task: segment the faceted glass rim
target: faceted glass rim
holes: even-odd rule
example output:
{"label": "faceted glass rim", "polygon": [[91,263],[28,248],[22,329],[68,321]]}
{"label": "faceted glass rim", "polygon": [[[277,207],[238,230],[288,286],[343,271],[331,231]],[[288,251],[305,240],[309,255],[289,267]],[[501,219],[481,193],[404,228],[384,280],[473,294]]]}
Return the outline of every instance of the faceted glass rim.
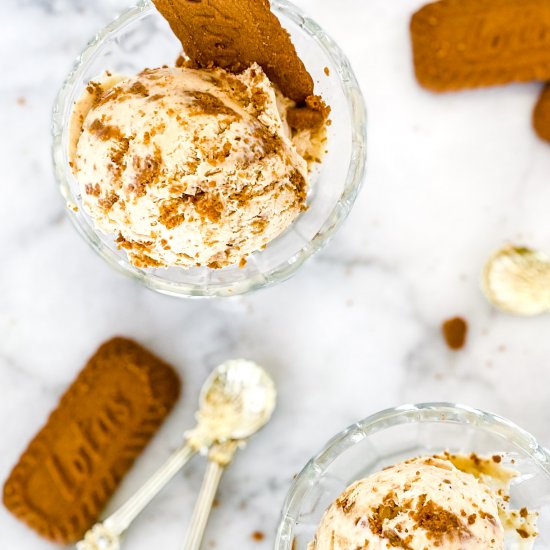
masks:
{"label": "faceted glass rim", "polygon": [[[298,8],[286,0],[271,0],[272,12],[286,16],[313,39],[332,61],[348,104],[352,122],[351,133],[351,151],[347,174],[340,198],[314,237],[292,256],[259,277],[255,274],[245,280],[234,283],[215,283],[208,285],[170,281],[133,266],[119,256],[103,243],[93,228],[82,224],[74,211],[67,206],[69,218],[77,230],[97,254],[116,270],[140,282],[151,289],[164,294],[180,297],[211,297],[234,296],[251,292],[283,281],[294,275],[304,262],[321,249],[341,226],[351,210],[363,181],[366,167],[366,106],[357,79],[345,54],[328,34],[314,21],[308,17]],[[110,34],[130,24],[145,12],[155,9],[151,0],[140,0],[136,6],[126,10],[96,35],[77,58],[56,99],[52,113],[53,161],[55,177],[61,193],[67,204],[75,204],[67,177],[63,146],[64,124],[63,117],[74,86],[78,82],[87,63],[94,56],[97,49]]]}
{"label": "faceted glass rim", "polygon": [[353,424],[329,440],[322,450],[309,461],[292,483],[283,506],[274,546],[275,550],[292,550],[294,528],[301,508],[302,502],[308,490],[318,482],[331,464],[347,450],[373,434],[398,425],[409,423],[440,422],[459,424],[483,428],[511,442],[531,459],[550,477],[550,451],[539,444],[535,437],[512,422],[498,415],[463,405],[444,402],[435,402],[431,403],[409,404],[383,410]]}

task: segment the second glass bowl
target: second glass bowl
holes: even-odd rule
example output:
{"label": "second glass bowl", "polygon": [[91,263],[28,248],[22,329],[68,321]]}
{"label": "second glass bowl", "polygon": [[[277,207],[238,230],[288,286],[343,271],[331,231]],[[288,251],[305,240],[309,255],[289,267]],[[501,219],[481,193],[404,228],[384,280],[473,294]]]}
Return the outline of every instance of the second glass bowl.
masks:
{"label": "second glass bowl", "polygon": [[388,466],[409,458],[429,455],[447,450],[454,453],[486,455],[501,454],[515,462],[513,466],[520,474],[512,483],[510,504],[512,508],[527,508],[540,514],[537,525],[539,534],[534,545],[535,550],[550,548],[550,454],[529,434],[507,420],[492,414],[463,406],[443,403],[408,405],[383,411],[353,425],[332,439],[320,453],[310,461],[294,481],[284,505],[274,550],[307,550],[325,510],[350,484]]}
{"label": "second glass bowl", "polygon": [[309,208],[287,230],[264,249],[251,255],[245,268],[233,266],[219,270],[204,268],[139,269],[130,264],[124,251],[118,249],[113,237],[98,232],[82,207],[79,187],[69,168],[67,154],[68,126],[72,106],[82,93],[88,82],[106,70],[123,74],[135,74],[145,67],[155,67],[174,62],[182,46],[149,0],[142,0],[137,6],[124,13],[96,36],[78,58],[59,95],[53,112],[53,151],[55,174],[62,194],[66,201],[72,222],[91,247],[113,267],[156,291],[180,297],[238,295],[288,279],[313,254],[323,246],[348,215],[363,179],[365,166],[366,113],[362,95],[354,74],[344,54],[328,35],[315,23],[286,0],[271,0],[272,9],[289,32],[300,56],[315,81],[316,90],[331,107],[332,124],[329,128],[328,153],[319,168],[312,176],[308,201]]}

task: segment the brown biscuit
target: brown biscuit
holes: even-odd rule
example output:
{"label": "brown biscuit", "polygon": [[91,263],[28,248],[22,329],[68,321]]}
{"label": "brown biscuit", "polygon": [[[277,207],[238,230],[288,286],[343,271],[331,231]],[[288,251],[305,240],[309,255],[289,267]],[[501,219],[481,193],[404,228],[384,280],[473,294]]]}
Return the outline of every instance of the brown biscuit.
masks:
{"label": "brown biscuit", "polygon": [[307,129],[315,129],[321,126],[324,122],[323,114],[308,107],[301,107],[297,108],[289,108],[287,112],[287,122],[290,127],[298,130]]}
{"label": "brown biscuit", "polygon": [[547,84],[543,90],[536,105],[533,116],[533,124],[536,131],[540,138],[550,142],[550,84]]}
{"label": "brown biscuit", "polygon": [[97,520],[102,509],[124,475],[158,428],[178,398],[180,389],[179,377],[171,367],[131,340],[114,338],[101,346],[62,397],[46,423],[30,443],[4,485],[3,502],[9,510],[41,535],[58,543],[70,543],[80,538]]}
{"label": "brown biscuit", "polygon": [[425,6],[413,15],[411,23],[412,42],[416,77],[421,85],[431,90],[439,92],[535,80],[550,81],[550,2],[546,0],[443,0]]}
{"label": "brown biscuit", "polygon": [[313,94],[313,81],[297,54],[287,31],[283,29],[277,17],[271,12],[268,0],[153,0],[156,7],[168,21],[173,31],[181,42],[186,55],[201,67],[218,66],[233,71],[243,70],[255,62],[261,66],[271,81],[275,83],[285,96],[299,103],[304,101],[306,97]]}
{"label": "brown biscuit", "polygon": [[286,115],[286,119],[289,126],[294,129],[299,130],[308,129],[313,130],[318,128],[326,122],[331,111],[330,106],[329,108],[320,96],[308,96],[305,100],[305,105],[298,107],[293,107],[288,109]]}

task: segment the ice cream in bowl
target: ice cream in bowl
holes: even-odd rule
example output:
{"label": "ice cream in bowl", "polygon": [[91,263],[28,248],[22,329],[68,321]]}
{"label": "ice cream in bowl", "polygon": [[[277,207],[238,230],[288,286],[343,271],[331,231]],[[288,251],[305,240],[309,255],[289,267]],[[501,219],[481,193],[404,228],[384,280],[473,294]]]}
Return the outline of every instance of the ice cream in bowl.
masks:
{"label": "ice cream in bowl", "polygon": [[284,280],[295,272],[305,260],[322,247],[347,216],[362,181],[365,163],[365,112],[361,93],[346,57],[324,31],[292,5],[283,1],[243,0],[235,2],[143,1],[101,31],[82,53],[58,96],[53,121],[55,173],[73,223],[95,250],[114,267],[157,291],[178,296],[219,296],[240,294]]}
{"label": "ice cream in bowl", "polygon": [[450,550],[512,550],[548,548],[550,540],[550,454],[530,435],[503,418],[464,406],[437,403],[405,406],[381,412],[352,426],[337,436],[309,463],[295,480],[285,503],[275,545],[275,550],[378,550],[396,548],[415,550],[445,549]]}

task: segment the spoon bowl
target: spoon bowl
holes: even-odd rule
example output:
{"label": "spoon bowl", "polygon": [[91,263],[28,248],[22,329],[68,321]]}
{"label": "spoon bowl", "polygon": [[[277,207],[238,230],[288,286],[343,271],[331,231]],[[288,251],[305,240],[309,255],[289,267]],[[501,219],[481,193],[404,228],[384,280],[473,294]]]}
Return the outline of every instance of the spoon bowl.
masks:
{"label": "spoon bowl", "polygon": [[265,425],[272,415],[276,401],[276,391],[274,382],[265,370],[254,362],[242,359],[228,361],[217,367],[211,374],[206,381],[201,392],[199,410],[197,414],[197,428],[187,434],[190,441],[197,441],[201,440],[223,442],[230,440],[245,440]]}

